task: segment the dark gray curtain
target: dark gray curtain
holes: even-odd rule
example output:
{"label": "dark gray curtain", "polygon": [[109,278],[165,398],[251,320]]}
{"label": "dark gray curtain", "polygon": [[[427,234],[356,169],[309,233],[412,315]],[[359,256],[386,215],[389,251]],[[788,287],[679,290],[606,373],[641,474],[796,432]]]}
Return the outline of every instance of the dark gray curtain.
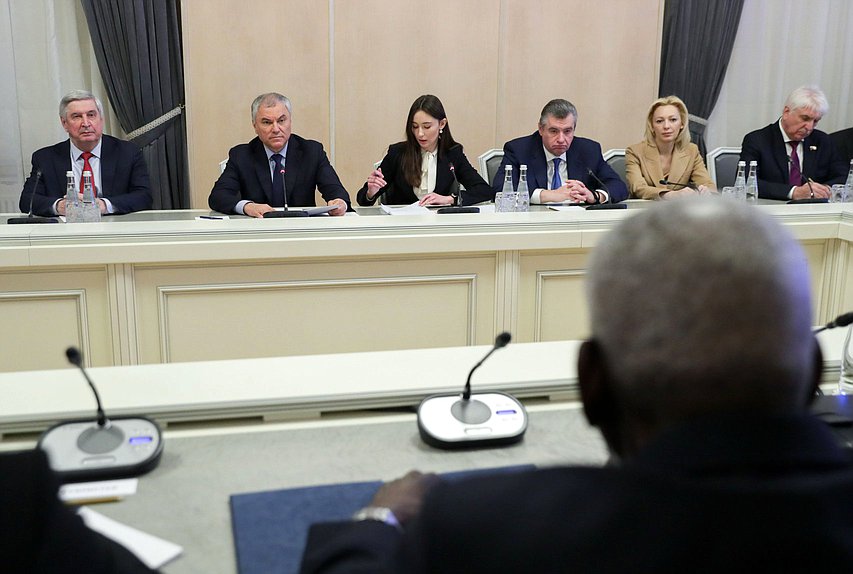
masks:
{"label": "dark gray curtain", "polygon": [[[180,0],[81,0],[99,68],[111,103],[125,132],[130,134],[185,103],[180,20]],[[150,130],[133,137],[132,141],[141,147],[151,176],[155,209],[189,208],[189,193],[185,119],[182,113]]]}
{"label": "dark gray curtain", "polygon": [[691,119],[689,125],[692,141],[696,143],[704,157],[706,150],[704,135],[706,122],[716,104],[726,71],[739,24],[744,0],[666,0],[664,16],[659,96],[677,95],[684,101],[691,116],[697,116],[699,120]]}

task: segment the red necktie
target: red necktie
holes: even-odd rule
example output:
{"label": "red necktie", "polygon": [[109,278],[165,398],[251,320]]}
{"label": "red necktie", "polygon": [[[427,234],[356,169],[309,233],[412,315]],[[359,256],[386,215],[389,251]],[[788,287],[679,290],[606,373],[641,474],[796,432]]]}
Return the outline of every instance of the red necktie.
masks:
{"label": "red necktie", "polygon": [[[95,187],[94,184],[94,174],[91,166],[89,160],[94,155],[90,152],[82,152],[81,156],[84,162],[83,167],[83,172],[89,171],[92,177],[93,192]],[[81,173],[80,186],[80,193],[82,194],[84,191],[84,179]],[[97,195],[97,193],[94,194]]]}

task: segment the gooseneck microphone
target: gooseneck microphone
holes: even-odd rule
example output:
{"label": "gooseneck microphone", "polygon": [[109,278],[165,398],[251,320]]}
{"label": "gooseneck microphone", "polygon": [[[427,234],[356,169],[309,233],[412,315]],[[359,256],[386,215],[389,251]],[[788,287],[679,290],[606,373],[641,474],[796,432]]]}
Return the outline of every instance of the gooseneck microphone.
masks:
{"label": "gooseneck microphone", "polygon": [[285,175],[285,170],[283,167],[279,172],[280,177],[282,181],[282,186],[284,190],[283,198],[284,200],[284,211],[289,211],[288,203],[287,198],[287,192],[286,187],[284,183]]}
{"label": "gooseneck microphone", "polygon": [[461,395],[455,394],[434,395],[423,399],[418,408],[418,426],[421,437],[427,444],[439,448],[447,449],[477,446],[511,444],[521,440],[527,428],[527,414],[522,404],[511,395],[497,391],[471,394],[471,378],[474,372],[497,350],[506,346],[511,341],[511,335],[505,332],[498,335],[493,346],[488,352],[470,371]]}
{"label": "gooseneck microphone", "polygon": [[462,400],[466,401],[470,399],[471,393],[471,378],[474,372],[497,350],[506,346],[511,340],[511,335],[507,332],[503,332],[496,337],[495,344],[483,358],[471,369],[467,378],[462,396]]}
{"label": "gooseneck microphone", "polygon": [[[591,168],[587,167],[587,172],[601,187],[605,191],[606,191],[609,196],[610,192],[608,188],[604,183],[595,173]],[[601,203],[600,198],[599,200],[598,194],[594,194],[596,195],[596,203]]]}
{"label": "gooseneck microphone", "polygon": [[832,329],[838,327],[844,327],[853,324],[853,312],[848,312],[840,315],[825,325],[820,327],[813,330],[813,333],[816,334],[828,329]]}
{"label": "gooseneck microphone", "polygon": [[33,214],[34,198],[37,192],[42,173],[40,169],[37,168],[33,188],[30,199],[28,214],[24,217],[11,218],[7,220],[7,224],[31,224],[54,223],[60,222],[57,218],[36,216]]}
{"label": "gooseneck microphone", "polygon": [[289,210],[287,199],[287,189],[284,185],[285,168],[281,168],[278,172],[282,180],[284,191],[284,202],[283,211],[274,210],[263,214],[263,218],[272,218],[295,217],[307,217],[308,213],[303,210]]}
{"label": "gooseneck microphone", "polygon": [[698,191],[694,186],[690,185],[691,181],[685,182],[670,182],[668,179],[664,178],[658,181],[660,185],[669,186],[673,186],[679,189],[688,188],[693,190]]}
{"label": "gooseneck microphone", "polygon": [[[462,190],[455,173],[455,167],[453,162],[449,162],[449,168],[453,181],[452,185],[457,189],[457,205],[442,207],[435,212],[441,214],[458,213],[479,213],[480,209],[477,207],[467,206],[463,206],[463,201]],[[448,152],[453,151],[461,146],[457,143],[448,150]]]}
{"label": "gooseneck microphone", "polygon": [[85,379],[93,392],[97,405],[97,409],[96,413],[98,426],[102,428],[106,426],[109,422],[104,413],[99,395],[95,386],[82,364],[82,357],[78,349],[72,346],[66,350],[66,356],[69,362],[79,368]]}
{"label": "gooseneck microphone", "polygon": [[38,447],[46,452],[51,467],[63,482],[69,482],[129,477],[146,473],[158,465],[163,449],[163,439],[158,425],[152,420],[145,417],[129,416],[116,417],[111,420],[105,415],[97,389],[83,366],[81,353],[76,347],[69,347],[66,351],[67,359],[80,370],[93,392],[97,406],[95,422],[90,419],[61,422],[46,430],[38,442]]}

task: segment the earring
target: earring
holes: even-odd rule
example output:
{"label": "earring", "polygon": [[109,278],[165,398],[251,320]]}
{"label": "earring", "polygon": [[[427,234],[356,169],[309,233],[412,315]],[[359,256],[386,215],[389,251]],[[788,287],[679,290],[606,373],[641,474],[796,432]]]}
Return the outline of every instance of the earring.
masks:
{"label": "earring", "polygon": [[440,128],[439,135],[443,134],[443,128]]}

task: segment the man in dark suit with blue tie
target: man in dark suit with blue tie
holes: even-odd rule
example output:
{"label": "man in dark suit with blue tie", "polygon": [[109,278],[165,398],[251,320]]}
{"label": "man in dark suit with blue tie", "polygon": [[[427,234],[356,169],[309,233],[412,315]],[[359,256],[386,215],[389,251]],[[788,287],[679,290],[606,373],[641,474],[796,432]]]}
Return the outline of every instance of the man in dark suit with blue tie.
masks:
{"label": "man in dark suit with blue tie", "polygon": [[28,213],[32,201],[33,213],[41,216],[65,215],[66,172],[73,171],[77,187],[81,190],[82,173],[91,170],[101,214],[119,214],[151,209],[153,201],[148,171],[140,149],[132,143],[103,134],[104,121],[102,103],[91,92],[79,90],[71,92],[62,98],[59,108],[60,120],[70,139],[38,150],[32,155],[32,171],[23,188],[19,204],[20,211]]}
{"label": "man in dark suit with blue tie", "polygon": [[827,134],[814,128],[829,109],[826,97],[817,86],[803,86],[794,90],[788,97],[779,120],[761,129],[748,133],[743,139],[740,160],[746,162],[757,161],[758,173],[759,197],[779,200],[829,198],[832,184],[845,183],[847,166]]}
{"label": "man in dark suit with blue tie", "polygon": [[530,135],[512,140],[505,144],[503,160],[492,182],[494,192],[500,192],[504,182],[506,165],[513,166],[513,182],[517,188],[521,164],[527,166],[527,181],[531,196],[531,203],[569,202],[590,204],[622,201],[628,197],[628,192],[625,184],[603,158],[600,144],[592,140],[575,136],[577,121],[577,111],[574,105],[564,99],[556,99],[545,104],[540,117],[538,131]]}
{"label": "man in dark suit with blue tie", "polygon": [[257,136],[247,144],[238,145],[231,149],[225,169],[213,187],[208,202],[211,209],[224,213],[233,213],[259,217],[280,207],[302,207],[315,206],[315,189],[319,190],[329,206],[336,206],[329,215],[344,215],[350,206],[350,198],[329,161],[320,143],[291,133],[292,104],[288,98],[278,93],[267,93],[257,97],[251,105],[252,122]]}

